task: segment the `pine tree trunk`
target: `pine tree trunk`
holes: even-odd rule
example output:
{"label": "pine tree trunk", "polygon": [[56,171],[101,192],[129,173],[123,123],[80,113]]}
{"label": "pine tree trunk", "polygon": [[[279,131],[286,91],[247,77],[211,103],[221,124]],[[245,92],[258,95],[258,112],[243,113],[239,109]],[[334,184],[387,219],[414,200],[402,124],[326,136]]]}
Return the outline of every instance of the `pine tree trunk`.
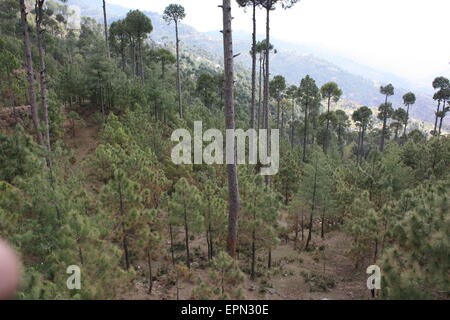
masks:
{"label": "pine tree trunk", "polygon": [[211,253],[210,251],[211,257],[211,261],[214,257],[214,243],[212,229],[210,225],[209,237],[210,235],[210,247]]}
{"label": "pine tree trunk", "polygon": [[178,21],[175,21],[176,39],[176,48],[177,68],[177,76],[176,83],[177,81],[178,100],[179,112],[180,118],[183,118],[182,96],[181,87],[180,68],[180,61],[179,46],[179,42],[178,25]]}
{"label": "pine tree trunk", "polygon": [[[43,108],[45,128],[45,143],[49,154],[51,152],[50,129],[49,124],[48,105],[47,92],[46,73],[45,50],[43,45],[43,41],[42,36],[44,32],[41,24],[43,20],[43,10],[44,0],[37,0],[35,8],[36,10],[36,28],[37,40],[39,55],[40,69],[39,73],[40,77],[40,87],[41,103]],[[49,159],[46,160],[49,161]]]}
{"label": "pine tree trunk", "polygon": [[31,54],[31,45],[28,28],[27,15],[25,0],[20,0],[21,22],[23,30],[24,46],[25,63],[27,70],[27,79],[29,87],[29,95],[31,110],[32,119],[38,142],[40,145],[44,145],[43,138],[40,129],[40,124],[36,100],[36,95],[34,79],[34,75],[33,62]]}
{"label": "pine tree trunk", "polygon": [[124,233],[123,238],[123,245],[125,260],[125,265],[127,270],[129,270],[130,266],[129,254],[128,243],[127,238],[125,232],[127,231],[123,230]]}
{"label": "pine tree trunk", "polygon": [[207,249],[208,261],[212,260],[211,259],[211,251],[210,240],[209,227],[206,231],[206,237],[207,245]]}
{"label": "pine tree trunk", "polygon": [[152,293],[153,285],[152,265],[151,261],[150,252],[151,251],[147,250],[147,260],[149,271],[149,285],[148,294],[150,294]]}
{"label": "pine tree trunk", "polygon": [[187,218],[186,203],[184,206],[184,222],[185,236],[186,254],[186,264],[189,269],[190,269],[190,257],[189,238],[189,232]]}
{"label": "pine tree trunk", "polygon": [[301,239],[303,245],[304,239],[304,210],[302,209],[301,225],[301,234],[302,236]]}
{"label": "pine tree trunk", "polygon": [[262,54],[260,54],[259,63],[259,93],[258,112],[258,132],[260,128],[261,130],[262,124],[262,113],[263,115],[262,108],[261,104],[262,102],[262,81],[263,63]]}
{"label": "pine tree trunk", "polygon": [[387,128],[387,118],[385,114],[383,117],[383,123],[381,139],[380,147],[380,151],[383,152],[384,150],[385,144],[385,140]]}
{"label": "pine tree trunk", "polygon": [[295,128],[294,128],[295,110],[295,99],[293,99],[292,113],[291,120],[291,147],[293,150],[294,146],[294,133]]}
{"label": "pine tree trunk", "polygon": [[407,113],[405,122],[404,127],[404,135],[403,133],[405,141],[406,141],[407,137],[407,127],[409,119],[409,114],[410,106],[408,103],[407,108]]}
{"label": "pine tree trunk", "polygon": [[309,244],[312,238],[313,220],[315,208],[316,195],[317,187],[317,175],[318,161],[316,158],[315,170],[314,179],[313,196],[312,201],[312,205],[310,217],[309,228],[309,232],[305,248],[305,250],[307,250],[309,246]]}
{"label": "pine tree trunk", "polygon": [[263,100],[265,116],[264,123],[264,128],[269,130],[269,103],[270,93],[269,89],[270,73],[270,22],[270,16],[271,0],[268,0],[266,11],[266,37],[265,60],[265,67],[264,90],[264,102]]}
{"label": "pine tree trunk", "polygon": [[131,36],[130,38],[131,46],[132,64],[133,71],[132,71],[135,76],[137,76],[136,69],[136,48],[135,41]]}
{"label": "pine tree trunk", "polygon": [[385,104],[383,114],[383,123],[381,139],[380,146],[380,151],[383,152],[384,150],[385,143],[385,139],[387,128],[387,95],[386,97]]}
{"label": "pine tree trunk", "polygon": [[[440,109],[441,100],[438,100],[438,104],[435,118],[434,133],[435,136],[437,133],[438,118],[439,118],[438,116]],[[444,107],[445,109],[445,106]]]}
{"label": "pine tree trunk", "polygon": [[140,37],[138,40],[138,46],[139,64],[139,71],[141,82],[141,83],[144,87],[145,80],[144,71],[143,59],[142,50],[142,40]]}
{"label": "pine tree trunk", "polygon": [[364,156],[364,140],[366,128],[364,125],[362,129],[361,140],[361,145],[360,150],[361,154],[360,156],[360,160],[361,162],[362,158],[366,158]]}
{"label": "pine tree trunk", "polygon": [[439,129],[438,134],[440,137],[442,128],[444,117],[445,119],[445,114],[442,114],[441,118],[440,119]]}
{"label": "pine tree trunk", "polygon": [[[235,130],[234,91],[234,71],[233,50],[231,5],[230,0],[223,0],[223,4],[222,8],[223,12],[223,30],[224,52],[225,80],[225,109],[226,129]],[[236,163],[232,164],[227,164],[228,186],[229,192],[229,217],[228,226],[227,251],[232,258],[236,258],[237,236],[237,230],[240,201],[239,196],[239,189]],[[236,150],[234,150],[234,160],[236,154]]]}
{"label": "pine tree trunk", "polygon": [[255,246],[256,238],[256,232],[255,227],[253,227],[252,236],[252,251],[251,270],[251,279],[254,280],[255,278],[255,274],[256,256],[256,244]]}
{"label": "pine tree trunk", "polygon": [[281,102],[277,101],[277,129],[280,130],[281,115],[280,110],[280,103]]}
{"label": "pine tree trunk", "polygon": [[[122,223],[122,243],[124,252],[125,262],[125,266],[127,270],[130,268],[129,252],[127,238],[127,232],[125,228],[123,221]],[[123,199],[122,190],[121,185],[119,185],[119,191],[118,189],[119,197],[119,212],[121,217],[124,218],[126,214],[125,211]]]}
{"label": "pine tree trunk", "polygon": [[361,140],[362,130],[361,125],[358,130],[358,137],[357,154],[357,162],[359,163],[360,156],[361,144]]}
{"label": "pine tree trunk", "polygon": [[253,0],[252,2],[253,8],[253,20],[252,18],[253,23],[252,44],[252,95],[251,99],[250,118],[251,116],[250,124],[250,128],[255,128],[256,108],[256,10],[257,0]]}
{"label": "pine tree trunk", "polygon": [[125,52],[125,48],[122,47],[121,50],[121,62],[122,70],[125,74],[126,69],[126,65]]}
{"label": "pine tree trunk", "polygon": [[306,162],[306,157],[307,141],[307,137],[308,119],[308,104],[306,104],[305,107],[305,112],[304,125],[304,129],[303,146],[303,162]]}
{"label": "pine tree trunk", "polygon": [[103,9],[104,27],[104,32],[106,47],[106,54],[109,59],[110,57],[110,52],[108,34],[108,27],[106,9],[106,5],[105,0],[103,0]]}
{"label": "pine tree trunk", "polygon": [[324,239],[325,229],[325,220],[326,206],[323,210],[321,220],[321,238]]}
{"label": "pine tree trunk", "polygon": [[324,151],[326,154],[328,153],[329,145],[330,131],[329,133],[330,117],[330,116],[331,98],[332,97],[328,97],[328,101],[327,116],[326,134],[326,138],[325,142]]}
{"label": "pine tree trunk", "polygon": [[175,265],[174,248],[174,242],[173,233],[173,229],[171,224],[169,224],[170,243],[171,252],[172,264],[174,267]]}
{"label": "pine tree trunk", "polygon": [[[265,62],[265,67],[264,90],[264,102],[265,122],[264,127],[267,131],[267,150],[270,154],[270,145],[269,141],[270,137],[270,129],[269,122],[270,108],[269,104],[270,94],[269,86],[270,74],[270,10],[272,7],[272,0],[267,0],[266,3],[267,6],[266,11],[266,39]],[[265,178],[265,182],[266,186],[270,186],[270,176],[266,175]]]}

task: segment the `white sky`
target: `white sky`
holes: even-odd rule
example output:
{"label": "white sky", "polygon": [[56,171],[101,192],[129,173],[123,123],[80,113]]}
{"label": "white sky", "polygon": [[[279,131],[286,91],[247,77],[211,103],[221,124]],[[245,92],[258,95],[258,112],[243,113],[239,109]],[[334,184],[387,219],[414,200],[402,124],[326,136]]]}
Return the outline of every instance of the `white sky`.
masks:
{"label": "white sky", "polygon": [[[294,8],[285,11],[281,8],[272,13],[272,23],[271,32],[274,37],[285,40],[302,43],[313,43],[380,70],[394,73],[417,83],[430,83],[436,75],[450,76],[450,23],[448,18],[450,13],[450,0],[301,0]],[[201,31],[221,30],[222,18],[219,6],[221,0],[107,0],[111,3],[161,13],[169,3],[178,3],[185,7],[187,16],[184,22]],[[251,9],[246,12],[235,4],[233,10],[233,29],[251,32]],[[259,29],[258,33],[264,33],[265,17],[261,10],[258,17]]]}

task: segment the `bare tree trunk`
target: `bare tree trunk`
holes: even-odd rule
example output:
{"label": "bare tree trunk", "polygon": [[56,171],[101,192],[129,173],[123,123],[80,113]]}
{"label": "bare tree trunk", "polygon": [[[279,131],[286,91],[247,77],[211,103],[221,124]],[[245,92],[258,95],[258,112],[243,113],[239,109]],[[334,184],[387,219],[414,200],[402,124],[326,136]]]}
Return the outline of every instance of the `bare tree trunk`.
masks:
{"label": "bare tree trunk", "polygon": [[361,134],[362,132],[361,125],[358,130],[358,136],[357,153],[357,162],[359,163],[360,154],[361,144]]}
{"label": "bare tree trunk", "polygon": [[47,89],[46,71],[45,52],[42,36],[44,32],[42,28],[43,14],[43,10],[44,0],[37,0],[35,5],[36,13],[36,27],[37,41],[39,53],[40,71],[39,70],[40,78],[40,86],[41,102],[43,109],[44,113],[45,133],[45,141],[49,154],[51,151],[50,131],[49,122],[48,108]]}
{"label": "bare tree trunk", "polygon": [[186,204],[184,204],[184,222],[185,236],[186,254],[186,264],[189,269],[190,269],[190,257],[189,238],[189,232],[187,219]]}
{"label": "bare tree trunk", "polygon": [[264,89],[264,93],[263,106],[265,115],[264,124],[264,129],[269,129],[269,99],[270,95],[269,91],[270,63],[269,59],[270,57],[270,15],[271,0],[269,0],[270,3],[266,9],[266,37],[265,60],[265,66]]}
{"label": "bare tree trunk", "polygon": [[[436,114],[435,120],[434,131],[434,135],[438,134],[437,133],[438,117],[438,116],[440,109],[441,100],[438,100],[438,104]],[[445,109],[445,104],[444,107]]]}
{"label": "bare tree trunk", "polygon": [[178,97],[178,101],[180,118],[183,118],[182,95],[181,87],[180,68],[180,62],[179,45],[180,39],[179,41],[178,27],[178,23],[179,22],[175,21],[176,37],[176,48],[177,68],[177,83]]}
{"label": "bare tree trunk", "polygon": [[137,41],[136,61],[136,76],[139,77],[142,86],[144,86],[144,70],[142,52],[142,40],[141,36],[138,36],[136,41]]}
{"label": "bare tree trunk", "polygon": [[251,279],[254,280],[255,278],[255,274],[256,256],[256,244],[255,246],[256,238],[256,233],[255,226],[253,226],[252,237],[252,251],[251,270]]}
{"label": "bare tree trunk", "polygon": [[383,113],[383,123],[381,139],[380,146],[380,152],[383,152],[384,150],[385,143],[385,139],[387,128],[387,95],[386,97],[385,104],[384,109],[385,109]]}
{"label": "bare tree trunk", "polygon": [[440,121],[438,134],[440,137],[442,128],[444,117],[445,119],[445,114],[446,113],[442,114]]}
{"label": "bare tree trunk", "polygon": [[209,239],[210,244],[211,256],[211,261],[214,257],[214,245],[213,236],[212,227],[210,223],[209,229],[210,227],[209,233],[210,239]]}
{"label": "bare tree trunk", "polygon": [[153,285],[153,281],[152,266],[150,252],[149,248],[147,251],[147,260],[149,271],[149,285],[148,294],[150,294],[152,293]]}
{"label": "bare tree trunk", "polygon": [[405,122],[404,127],[404,141],[406,141],[407,137],[406,138],[407,131],[407,127],[409,119],[409,114],[410,106],[408,103],[407,108],[407,113]]}
{"label": "bare tree trunk", "polygon": [[[129,251],[127,237],[127,231],[124,224],[122,224],[122,243],[124,252],[125,266],[128,271],[130,267]],[[120,214],[123,218],[126,215],[124,205],[121,186],[120,188],[119,186],[119,206]]]}
{"label": "bare tree trunk", "polygon": [[325,229],[325,220],[326,208],[327,207],[323,208],[321,220],[321,238],[324,239]]}
{"label": "bare tree trunk", "polygon": [[256,108],[256,30],[256,8],[257,2],[258,1],[254,0],[252,1],[253,9],[253,22],[252,45],[252,93],[250,113],[251,120],[250,121],[250,128],[255,128]]}
{"label": "bare tree trunk", "polygon": [[110,52],[108,34],[108,27],[106,9],[106,5],[105,0],[103,0],[103,9],[104,27],[104,32],[106,47],[106,53],[108,58],[110,58]]}
{"label": "bare tree trunk", "polygon": [[327,116],[326,134],[326,137],[324,149],[326,149],[323,151],[327,154],[328,153],[329,145],[330,134],[329,130],[330,120],[330,113],[331,101],[331,97],[328,97],[328,101]]}
{"label": "bare tree trunk", "polygon": [[[264,113],[265,111],[264,127],[267,131],[267,150],[270,155],[270,145],[269,141],[270,137],[269,116],[270,109],[269,106],[270,93],[269,89],[270,65],[270,10],[272,7],[272,0],[268,0],[266,6],[267,4],[266,13],[266,34],[265,67],[264,90]],[[266,175],[265,178],[265,183],[267,187],[270,185],[270,176]]]}
{"label": "bare tree trunk", "polygon": [[338,136],[339,148],[341,155],[342,158],[344,155],[344,147],[342,139],[342,127],[339,123],[338,128]]}
{"label": "bare tree trunk", "polygon": [[310,216],[309,227],[309,231],[305,247],[305,250],[307,250],[309,246],[309,244],[312,238],[313,220],[315,209],[315,204],[317,189],[317,173],[318,163],[318,159],[316,158],[315,170],[314,179],[313,195],[311,212]]}
{"label": "bare tree trunk", "polygon": [[40,129],[40,124],[36,100],[36,95],[34,79],[34,74],[33,63],[31,53],[31,46],[28,28],[27,15],[25,0],[19,0],[20,7],[21,13],[21,22],[23,30],[24,44],[24,48],[25,62],[27,70],[27,79],[29,86],[29,95],[31,110],[32,119],[38,142],[40,145],[44,145],[43,138]]}
{"label": "bare tree trunk", "polygon": [[263,70],[262,63],[262,56],[260,53],[259,64],[259,93],[258,112],[258,132],[261,127],[262,123],[261,124],[262,118],[262,110],[261,106],[262,98],[262,74]]}
{"label": "bare tree trunk", "polygon": [[175,265],[174,248],[174,244],[173,229],[171,224],[169,224],[170,243],[171,252],[172,264],[174,267]]}
{"label": "bare tree trunk", "polygon": [[[222,11],[223,9],[223,30],[224,52],[225,80],[225,109],[226,129],[235,130],[234,91],[234,69],[232,31],[232,26],[231,5],[230,0],[223,0]],[[229,195],[229,221],[228,228],[227,249],[229,254],[232,258],[236,258],[237,236],[237,228],[240,202],[238,180],[236,163],[232,164],[227,164],[228,183]],[[234,160],[236,155],[236,150],[234,150]]]}
{"label": "bare tree trunk", "polygon": [[366,129],[367,128],[363,125],[361,136],[361,141],[360,154],[361,152],[360,157],[360,161],[364,158],[365,160],[364,144],[364,140]]}
{"label": "bare tree trunk", "polygon": [[132,71],[133,75],[137,76],[136,69],[136,50],[135,41],[132,36],[131,38],[130,36],[130,43],[131,55]]}
{"label": "bare tree trunk", "polygon": [[280,102],[281,101],[277,100],[277,129],[279,130],[281,127],[281,111],[280,113],[281,109]]}
{"label": "bare tree trunk", "polygon": [[302,213],[301,222],[301,229],[302,241],[302,245],[304,241],[304,208],[302,208],[301,215]]}
{"label": "bare tree trunk", "polygon": [[292,111],[291,120],[291,147],[293,150],[294,146],[294,137],[295,131],[294,133],[295,127],[294,128],[295,112],[295,99],[293,99]]}
{"label": "bare tree trunk", "polygon": [[306,162],[306,158],[307,140],[308,122],[308,104],[306,104],[305,107],[304,128],[303,147],[303,162]]}

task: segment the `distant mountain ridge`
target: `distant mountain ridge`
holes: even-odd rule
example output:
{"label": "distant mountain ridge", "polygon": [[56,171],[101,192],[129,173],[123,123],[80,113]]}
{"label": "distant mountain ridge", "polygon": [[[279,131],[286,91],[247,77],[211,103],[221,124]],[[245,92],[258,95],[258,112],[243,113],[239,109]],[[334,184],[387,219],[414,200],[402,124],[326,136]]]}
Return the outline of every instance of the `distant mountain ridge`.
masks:
{"label": "distant mountain ridge", "polygon": [[[344,92],[343,99],[362,105],[367,105],[371,107],[376,107],[384,102],[383,97],[379,92],[379,86],[391,81],[396,89],[394,97],[389,98],[395,108],[403,107],[402,97],[408,90],[401,87],[407,86],[407,82],[393,75],[391,80],[389,74],[377,71],[340,57],[333,59],[340,64],[332,63],[323,58],[319,58],[314,54],[315,50],[301,45],[273,39],[277,54],[271,57],[271,75],[282,74],[289,83],[298,85],[301,79],[308,74],[315,79],[319,86],[329,81],[336,81]],[[222,64],[221,58],[223,53],[221,34],[217,31],[203,33],[188,25],[180,24],[180,39],[185,46],[192,50],[198,49],[200,55],[207,55],[209,59],[215,60],[218,64]],[[151,37],[154,42],[162,44],[170,41],[175,42],[173,26],[168,25],[159,13],[144,11],[147,16],[151,19],[154,27]],[[431,97],[416,92],[417,102],[411,109],[411,117],[423,121],[430,123],[434,122],[435,102]],[[251,37],[247,32],[237,31],[234,37],[235,53],[241,53],[236,61],[249,68],[251,64],[251,58],[249,54]],[[80,6],[82,16],[89,16],[102,22],[102,0],[72,0],[67,4]],[[108,4],[108,14],[110,22],[124,17],[131,9],[116,5]],[[358,75],[365,72],[377,79],[374,80]],[[450,119],[447,117],[445,126],[450,128]],[[348,72],[351,68],[355,73]]]}

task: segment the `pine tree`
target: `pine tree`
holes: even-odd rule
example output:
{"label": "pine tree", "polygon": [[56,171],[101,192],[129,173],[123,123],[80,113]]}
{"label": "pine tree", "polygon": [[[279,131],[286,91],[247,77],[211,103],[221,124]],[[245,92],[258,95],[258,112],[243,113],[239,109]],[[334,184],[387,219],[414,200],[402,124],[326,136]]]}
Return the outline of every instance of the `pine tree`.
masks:
{"label": "pine tree", "polygon": [[322,98],[327,100],[327,112],[326,119],[327,117],[326,128],[326,138],[324,146],[324,150],[326,154],[328,152],[330,136],[330,119],[331,121],[330,115],[331,101],[335,102],[335,103],[339,101],[339,100],[342,95],[342,91],[335,82],[328,82],[321,87],[321,94]]}
{"label": "pine tree", "polygon": [[221,251],[211,262],[212,267],[212,271],[210,273],[210,279],[213,287],[218,288],[214,292],[215,296],[220,299],[243,299],[242,290],[239,285],[245,280],[245,276],[239,269],[235,260],[234,260],[225,252]]}
{"label": "pine tree", "polygon": [[[383,268],[382,289],[383,297],[390,299],[443,299],[447,297],[450,284],[448,274],[450,264],[448,251],[450,235],[449,216],[448,182],[441,182],[434,185],[426,185],[417,189],[410,195],[405,194],[393,209],[400,211],[399,218],[389,229],[391,240],[389,245],[382,258]],[[405,207],[405,201],[410,205]]]}
{"label": "pine tree", "polygon": [[110,219],[111,230],[115,231],[110,235],[116,241],[121,244],[123,251],[124,264],[126,269],[130,269],[132,263],[133,249],[135,238],[136,228],[142,216],[142,207],[140,201],[140,196],[138,193],[138,184],[129,179],[124,171],[119,169],[114,172],[114,176],[110,182],[105,186],[102,192],[102,200],[105,210],[105,218]]}
{"label": "pine tree", "polygon": [[177,80],[178,100],[179,112],[180,118],[183,118],[182,94],[181,84],[180,69],[180,56],[179,43],[180,45],[178,24],[186,17],[185,9],[180,5],[176,4],[172,4],[165,8],[163,17],[165,21],[169,22],[169,23],[173,22],[175,25],[176,52],[177,68]]}
{"label": "pine tree", "polygon": [[268,253],[267,265],[270,269],[272,263],[271,258],[271,253],[278,243],[277,231],[278,221],[278,212],[280,204],[275,193],[267,189],[264,185],[261,176],[254,176],[250,171],[242,177],[242,221],[240,225],[240,250],[244,250],[250,247],[250,269],[251,277],[255,279],[256,273],[256,261],[258,250],[265,249]]}
{"label": "pine tree", "polygon": [[185,178],[181,178],[174,186],[175,192],[172,194],[168,204],[169,216],[172,225],[182,226],[184,231],[186,255],[186,265],[189,269],[191,264],[190,244],[190,240],[193,235],[202,231],[204,224],[204,219],[201,210],[201,196],[197,188],[193,185],[189,184]]}
{"label": "pine tree", "polygon": [[350,213],[346,218],[344,222],[344,229],[348,235],[352,238],[352,244],[350,249],[350,253],[354,259],[355,263],[355,268],[358,268],[363,262],[364,257],[371,253],[373,249],[376,245],[378,229],[378,216],[369,198],[369,193],[365,192],[357,198],[356,198],[350,208]]}
{"label": "pine tree", "polygon": [[219,249],[217,248],[224,248],[223,243],[225,243],[226,237],[226,229],[225,227],[227,219],[226,210],[226,202],[222,199],[218,193],[217,187],[212,182],[208,181],[201,191],[203,196],[202,199],[202,212],[204,219],[204,229],[206,232],[206,237],[208,253],[208,260],[212,260]]}
{"label": "pine tree", "polygon": [[380,147],[380,151],[383,152],[384,151],[385,143],[385,139],[388,133],[387,132],[387,121],[391,116],[393,111],[391,103],[388,103],[388,97],[394,95],[394,87],[391,85],[393,84],[389,84],[385,86],[381,86],[380,91],[380,93],[384,95],[385,96],[385,100],[384,104],[380,105],[379,110],[380,112],[378,118],[383,121],[382,134],[381,133]]}
{"label": "pine tree", "polygon": [[307,162],[307,149],[309,129],[309,124],[311,121],[310,117],[312,112],[319,107],[320,97],[319,89],[316,85],[315,81],[308,75],[302,79],[299,88],[299,98],[304,115],[303,132],[303,162]]}

